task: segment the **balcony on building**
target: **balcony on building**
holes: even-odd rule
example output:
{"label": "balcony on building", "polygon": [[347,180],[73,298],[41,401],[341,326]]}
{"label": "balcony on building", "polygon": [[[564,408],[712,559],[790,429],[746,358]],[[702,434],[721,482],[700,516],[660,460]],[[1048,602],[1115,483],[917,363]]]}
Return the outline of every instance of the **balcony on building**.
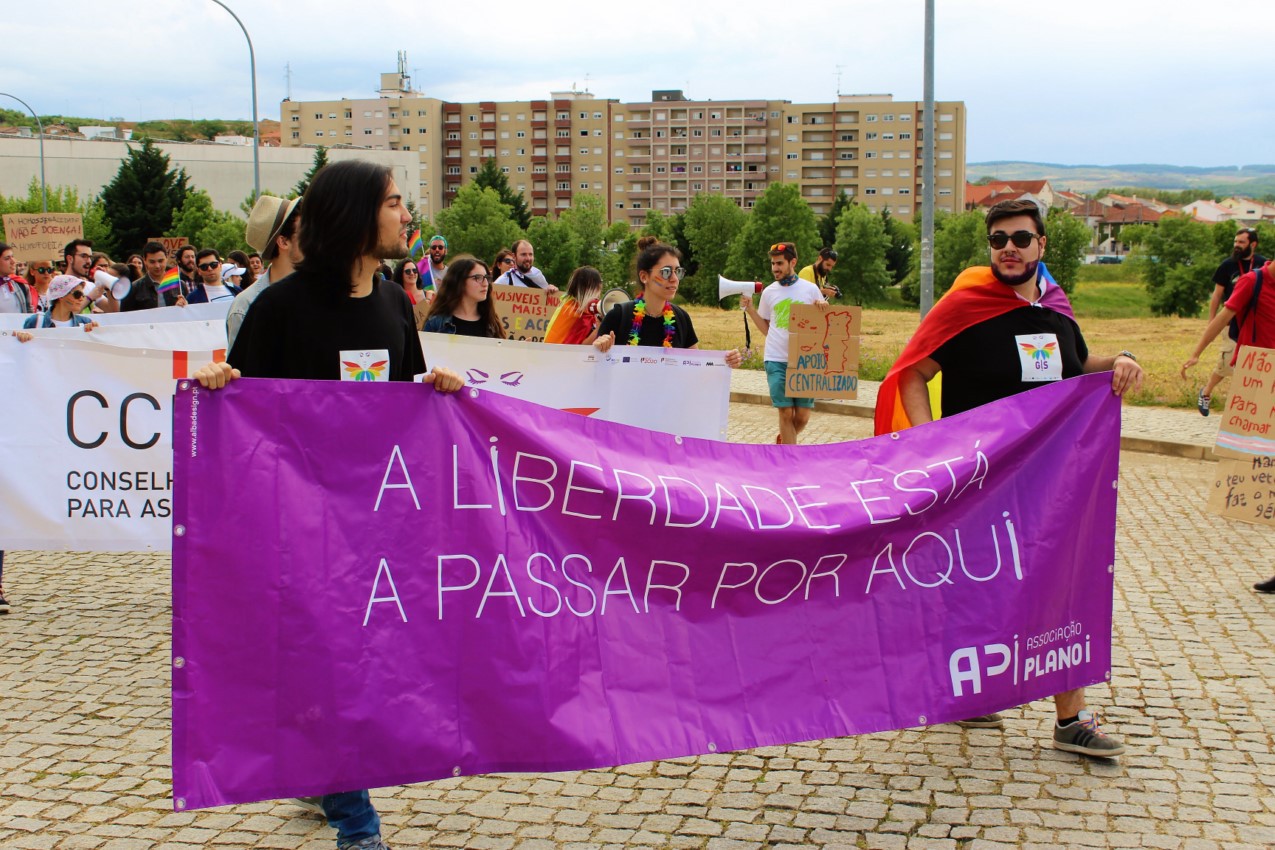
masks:
{"label": "balcony on building", "polygon": [[570,129],[572,126],[572,122],[570,118],[563,119],[557,118],[554,121],[554,127],[557,129]]}
{"label": "balcony on building", "polygon": [[559,153],[554,155],[554,164],[570,164],[572,158],[570,154],[563,154]]}
{"label": "balcony on building", "polygon": [[462,163],[462,158],[458,153],[453,155],[449,152],[444,158],[444,166],[460,166]]}

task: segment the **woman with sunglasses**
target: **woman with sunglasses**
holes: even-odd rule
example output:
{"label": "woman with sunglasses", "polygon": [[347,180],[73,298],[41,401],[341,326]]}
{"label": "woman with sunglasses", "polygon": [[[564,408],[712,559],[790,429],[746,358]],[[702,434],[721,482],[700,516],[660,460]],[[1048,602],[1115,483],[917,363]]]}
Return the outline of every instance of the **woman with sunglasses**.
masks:
{"label": "woman with sunglasses", "polygon": [[425,297],[425,291],[421,288],[419,268],[415,260],[409,259],[402,260],[397,266],[393,275],[393,281],[403,287],[413,305],[419,304]]}
{"label": "woman with sunglasses", "polygon": [[[87,298],[84,291],[85,281],[72,275],[58,275],[53,278],[48,286],[46,297],[50,305],[47,311],[33,314],[26,319],[23,325],[24,329],[40,329],[83,326],[86,331],[90,331],[99,325],[88,316],[81,313],[87,304]],[[17,335],[20,341],[25,342],[31,340],[31,335],[19,332]]]}
{"label": "woman with sunglasses", "polygon": [[515,264],[515,257],[514,252],[508,249],[502,249],[496,255],[490,267],[493,281],[494,281],[514,268]]}
{"label": "woman with sunglasses", "polygon": [[450,262],[441,281],[436,287],[436,295],[422,330],[426,332],[456,334],[466,336],[505,339],[506,333],[496,314],[492,300],[488,297],[491,279],[486,265],[472,256],[462,255]]}
{"label": "woman with sunglasses", "polygon": [[50,283],[58,273],[53,260],[40,260],[29,263],[27,279],[37,295],[38,301],[35,312],[43,312],[49,309],[47,294]]}
{"label": "woman with sunglasses", "polygon": [[[639,239],[636,266],[641,293],[638,299],[616,305],[603,318],[593,345],[601,352],[606,352],[619,340],[622,344],[691,349],[698,348],[698,339],[688,313],[671,302],[686,271],[681,266],[681,255],[675,247],[661,243],[654,237],[646,236]],[[737,367],[743,358],[738,350],[726,352],[726,365]]]}

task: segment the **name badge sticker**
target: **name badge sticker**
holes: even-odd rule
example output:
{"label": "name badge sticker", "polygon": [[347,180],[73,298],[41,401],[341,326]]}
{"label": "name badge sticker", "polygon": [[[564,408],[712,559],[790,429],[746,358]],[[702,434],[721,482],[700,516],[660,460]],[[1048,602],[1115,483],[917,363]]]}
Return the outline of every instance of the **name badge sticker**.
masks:
{"label": "name badge sticker", "polygon": [[1051,333],[1020,335],[1015,336],[1020,359],[1023,382],[1047,382],[1063,380],[1063,370],[1061,354],[1056,335]]}

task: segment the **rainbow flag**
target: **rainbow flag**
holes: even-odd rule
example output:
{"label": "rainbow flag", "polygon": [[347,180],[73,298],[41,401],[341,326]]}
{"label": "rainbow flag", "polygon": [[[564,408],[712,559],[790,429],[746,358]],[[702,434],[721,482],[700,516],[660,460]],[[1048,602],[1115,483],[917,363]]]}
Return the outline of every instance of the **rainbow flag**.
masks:
{"label": "rainbow flag", "polygon": [[420,229],[416,230],[411,236],[408,243],[409,257],[416,257],[418,253],[424,255],[424,245]]}
{"label": "rainbow flag", "polygon": [[162,293],[168,292],[180,286],[181,280],[178,268],[175,267],[168,270],[161,279],[159,283],[158,291]]}

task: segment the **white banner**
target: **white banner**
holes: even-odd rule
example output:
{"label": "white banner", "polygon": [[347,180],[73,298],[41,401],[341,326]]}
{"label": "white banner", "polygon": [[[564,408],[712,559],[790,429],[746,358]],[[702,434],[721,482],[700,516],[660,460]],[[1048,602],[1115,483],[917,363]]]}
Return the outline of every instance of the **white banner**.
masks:
{"label": "white banner", "polygon": [[730,369],[725,364],[725,352],[615,345],[606,355],[598,354],[592,346],[484,339],[437,333],[419,334],[427,365],[449,367],[462,375],[470,386],[597,418],[678,435],[717,440],[726,440],[730,387]]}
{"label": "white banner", "polygon": [[103,551],[169,549],[172,478],[171,408],[175,379],[213,358],[212,351],[180,352],[118,348],[65,337],[54,339],[43,334],[26,344],[7,336],[0,338],[0,397],[8,401],[0,410],[0,549]]}
{"label": "white banner", "polygon": [[[115,325],[145,325],[175,322],[221,322],[223,326],[233,299],[224,299],[216,302],[195,304],[184,307],[168,307],[117,313],[105,313],[93,314],[91,318],[102,326]],[[12,330],[21,329],[24,322],[31,314],[0,313],[0,330]]]}
{"label": "white banner", "polygon": [[[177,322],[166,326],[47,330],[26,344],[0,332],[0,398],[7,402],[0,411],[0,550],[124,551],[171,548],[171,405],[175,382],[214,358],[214,345],[225,345],[203,322]],[[725,439],[729,404],[729,371],[722,352],[619,347],[601,356],[592,347],[482,340],[439,334],[421,334],[428,364],[454,367],[473,389],[493,391],[584,415],[686,436]],[[139,344],[137,348],[122,347],[127,340]],[[120,334],[110,343],[108,331]]]}

